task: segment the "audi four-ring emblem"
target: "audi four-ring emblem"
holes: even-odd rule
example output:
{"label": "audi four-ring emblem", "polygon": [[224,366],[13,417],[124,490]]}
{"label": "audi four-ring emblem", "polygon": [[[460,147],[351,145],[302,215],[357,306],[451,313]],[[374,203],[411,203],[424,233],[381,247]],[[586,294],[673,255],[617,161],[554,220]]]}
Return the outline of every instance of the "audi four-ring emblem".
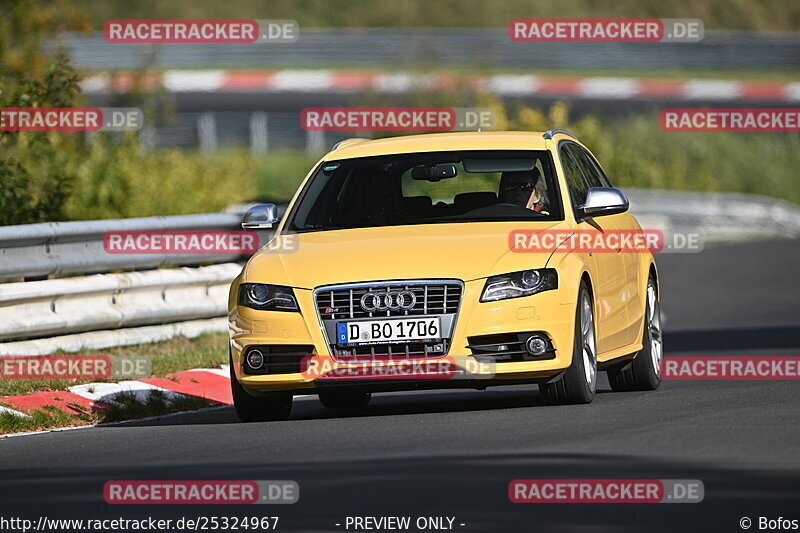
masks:
{"label": "audi four-ring emblem", "polygon": [[401,291],[373,292],[368,292],[363,295],[360,300],[360,305],[363,310],[368,312],[392,310],[400,310],[398,309],[408,310],[412,309],[416,303],[416,296],[411,290],[403,290]]}

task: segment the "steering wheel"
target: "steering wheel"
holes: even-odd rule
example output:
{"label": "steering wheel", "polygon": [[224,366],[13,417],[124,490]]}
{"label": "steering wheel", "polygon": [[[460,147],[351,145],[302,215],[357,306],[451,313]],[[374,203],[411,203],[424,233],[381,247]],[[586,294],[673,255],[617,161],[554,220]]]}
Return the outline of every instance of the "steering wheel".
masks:
{"label": "steering wheel", "polygon": [[477,208],[462,214],[461,217],[499,216],[527,216],[532,215],[545,216],[544,214],[524,207],[514,203],[508,202],[501,202]]}
{"label": "steering wheel", "polygon": [[393,208],[388,213],[392,215],[405,222],[411,222],[417,220],[413,216],[406,212],[395,208]]}
{"label": "steering wheel", "polygon": [[394,207],[388,207],[385,209],[381,209],[370,214],[369,218],[370,218],[373,222],[375,218],[390,217],[398,219],[404,222],[409,222],[417,220],[411,215]]}

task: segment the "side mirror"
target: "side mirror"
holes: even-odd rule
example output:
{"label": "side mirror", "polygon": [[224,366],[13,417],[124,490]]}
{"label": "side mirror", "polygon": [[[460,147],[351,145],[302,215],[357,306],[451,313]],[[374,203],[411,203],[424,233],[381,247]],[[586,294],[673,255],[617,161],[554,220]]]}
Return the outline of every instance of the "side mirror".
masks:
{"label": "side mirror", "polygon": [[266,229],[272,228],[273,224],[277,224],[280,220],[277,214],[277,210],[275,204],[260,204],[249,208],[245,214],[241,225],[243,229],[249,230]]}
{"label": "side mirror", "polygon": [[588,189],[586,199],[584,203],[576,208],[576,215],[579,219],[609,215],[617,214],[627,211],[629,207],[629,201],[623,192],[619,189],[608,187],[593,187]]}

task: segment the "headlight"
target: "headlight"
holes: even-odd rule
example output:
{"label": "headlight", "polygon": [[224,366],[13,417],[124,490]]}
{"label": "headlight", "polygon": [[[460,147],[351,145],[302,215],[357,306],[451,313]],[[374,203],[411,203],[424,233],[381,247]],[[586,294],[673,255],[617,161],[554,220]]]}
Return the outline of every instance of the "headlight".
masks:
{"label": "headlight", "polygon": [[487,302],[531,295],[548,290],[557,289],[558,285],[558,278],[556,269],[535,269],[495,276],[488,278],[480,302]]}
{"label": "headlight", "polygon": [[299,310],[292,288],[283,286],[251,283],[242,283],[239,287],[238,300],[238,304],[250,308],[260,310],[285,311],[293,311],[298,312]]}

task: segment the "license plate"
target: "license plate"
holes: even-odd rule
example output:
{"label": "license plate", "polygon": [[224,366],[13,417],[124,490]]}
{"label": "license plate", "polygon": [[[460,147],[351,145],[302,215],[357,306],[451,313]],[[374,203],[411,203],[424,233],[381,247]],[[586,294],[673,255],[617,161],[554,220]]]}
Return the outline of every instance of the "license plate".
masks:
{"label": "license plate", "polygon": [[431,340],[437,340],[441,338],[441,326],[439,317],[410,318],[343,322],[337,323],[337,344],[358,344],[404,342]]}

